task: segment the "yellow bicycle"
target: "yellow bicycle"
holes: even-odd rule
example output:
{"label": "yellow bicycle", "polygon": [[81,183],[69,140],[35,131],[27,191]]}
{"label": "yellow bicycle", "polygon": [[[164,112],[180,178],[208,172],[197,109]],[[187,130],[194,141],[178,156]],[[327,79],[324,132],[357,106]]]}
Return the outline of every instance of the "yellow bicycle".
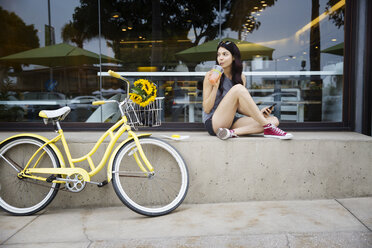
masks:
{"label": "yellow bicycle", "polygon": [[[189,182],[188,169],[181,155],[174,147],[162,140],[153,137],[149,134],[136,135],[132,130],[134,123],[142,124],[150,119],[151,125],[157,125],[156,120],[160,119],[161,99],[158,99],[145,108],[139,108],[127,98],[121,102],[111,100],[92,102],[96,105],[108,103],[117,104],[121,113],[121,119],[104,133],[99,139],[91,151],[82,157],[73,159],[60,123],[70,112],[70,107],[64,107],[57,110],[40,111],[39,116],[43,118],[46,124],[51,120],[58,135],[50,140],[37,134],[27,133],[19,134],[3,140],[0,144],[0,207],[7,212],[16,215],[31,215],[45,208],[55,197],[59,189],[63,188],[72,192],[80,192],[89,183],[95,184],[101,187],[112,181],[115,192],[122,202],[132,210],[140,214],[148,216],[158,216],[170,213],[182,203],[186,196]],[[95,166],[92,156],[107,137],[111,139],[99,164]],[[107,163],[107,180],[100,182],[91,181],[92,177],[104,168]],[[75,164],[86,160],[90,166],[90,171],[75,166]],[[61,152],[55,144],[57,141],[61,141],[67,160],[67,166]],[[116,73],[109,71],[110,75],[125,81],[129,90],[130,82]],[[127,131],[128,137],[117,146],[115,146],[120,136]]]}

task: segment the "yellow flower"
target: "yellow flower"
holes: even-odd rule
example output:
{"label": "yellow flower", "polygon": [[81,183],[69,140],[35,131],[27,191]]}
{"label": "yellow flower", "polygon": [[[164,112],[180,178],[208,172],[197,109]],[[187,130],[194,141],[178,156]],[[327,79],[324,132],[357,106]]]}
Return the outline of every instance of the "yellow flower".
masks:
{"label": "yellow flower", "polygon": [[153,89],[152,84],[151,86],[150,82],[146,81],[144,83],[143,81],[142,91],[143,89],[146,93],[146,94],[150,95],[152,93]]}
{"label": "yellow flower", "polygon": [[148,80],[144,79],[138,79],[138,80],[134,82],[134,86],[129,94],[131,100],[142,107],[144,107],[155,100],[157,94],[157,90],[156,85]]}
{"label": "yellow flower", "polygon": [[131,100],[137,104],[140,104],[142,101],[142,97],[134,93],[129,93],[130,97]]}

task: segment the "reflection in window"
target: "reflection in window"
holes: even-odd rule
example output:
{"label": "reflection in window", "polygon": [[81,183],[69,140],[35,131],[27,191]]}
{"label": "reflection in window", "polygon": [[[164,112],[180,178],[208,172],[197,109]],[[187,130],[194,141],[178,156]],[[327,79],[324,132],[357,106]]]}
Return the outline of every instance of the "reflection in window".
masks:
{"label": "reflection in window", "polygon": [[231,12],[227,15],[231,29],[237,32],[237,36],[244,40],[260,44],[274,49],[272,60],[267,60],[260,54],[245,63],[245,70],[247,77],[248,87],[257,102],[267,105],[273,102],[278,103],[274,114],[283,121],[294,121],[298,122],[315,121],[330,121],[337,122],[342,121],[343,56],[344,18],[345,1],[323,1],[319,0],[305,1],[279,0],[277,1],[234,1]]}
{"label": "reflection in window", "polygon": [[[6,24],[0,36],[9,38],[0,41],[0,78],[2,83],[0,105],[0,121],[38,121],[37,112],[41,107],[50,109],[68,105],[73,109],[66,121],[79,122],[115,122],[113,118],[103,118],[102,109],[91,106],[91,102],[97,99],[122,99],[126,94],[126,87],[113,78],[96,76],[98,72],[110,69],[121,72],[133,82],[139,78],[148,78],[158,85],[159,95],[164,97],[164,122],[201,122],[203,76],[215,63],[217,44],[222,38],[236,42],[241,51],[243,60],[243,71],[247,80],[247,86],[257,103],[266,106],[276,102],[275,115],[283,121],[292,122],[341,122],[342,118],[344,23],[345,0],[285,0],[219,1],[198,1],[194,2],[165,0],[145,1],[100,1],[101,37],[98,22],[98,1],[51,1],[49,13],[46,1],[19,2],[5,1],[0,2],[0,15]],[[8,58],[12,55],[53,44],[53,39],[58,44],[65,43],[78,49],[68,54],[81,52],[86,59],[72,58],[59,60],[48,51],[49,59]],[[30,93],[45,97],[53,93],[61,97],[57,99],[29,99]],[[34,56],[44,53],[38,50]],[[101,51],[101,66],[98,55]],[[48,12],[52,18],[49,24]]]}
{"label": "reflection in window", "polygon": [[[59,1],[39,1],[2,1],[0,8],[0,19],[5,21],[5,28],[1,30],[1,37],[8,37],[0,40],[0,58],[0,79],[2,83],[0,105],[0,121],[33,121],[40,122],[38,114],[41,109],[55,109],[65,106],[70,106],[72,111],[65,121],[86,122],[96,109],[90,103],[95,99],[103,98],[103,89],[100,85],[97,73],[100,69],[100,60],[103,67],[107,64],[116,65],[122,61],[103,55],[99,57],[99,47],[95,36],[82,31],[81,26],[73,24],[73,15],[79,5],[79,1],[71,1],[67,3]],[[98,24],[97,7],[85,13],[92,17],[91,21]],[[110,90],[120,89],[120,85],[115,83],[111,85],[104,85]],[[9,110],[14,110],[15,114],[10,114]]]}

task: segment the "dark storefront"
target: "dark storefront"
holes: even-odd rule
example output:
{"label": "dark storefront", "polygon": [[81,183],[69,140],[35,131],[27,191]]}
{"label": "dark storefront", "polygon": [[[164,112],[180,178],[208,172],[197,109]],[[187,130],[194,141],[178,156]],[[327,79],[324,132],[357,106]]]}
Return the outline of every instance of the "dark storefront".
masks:
{"label": "dark storefront", "polygon": [[126,87],[106,73],[109,69],[119,72],[132,82],[140,78],[146,78],[157,84],[159,96],[164,96],[163,123],[160,129],[185,130],[204,130],[201,120],[202,106],[202,83],[205,73],[214,65],[216,44],[222,39],[236,41],[242,53],[243,72],[247,80],[247,87],[260,108],[277,102],[275,114],[281,121],[281,125],[288,130],[352,130],[371,135],[371,73],[369,69],[371,65],[372,3],[366,0],[351,1],[337,0],[311,0],[199,1],[150,1],[72,0],[68,1],[44,0],[33,0],[11,1],[0,0],[0,19],[3,27],[0,36],[0,126],[1,130],[40,129],[44,126],[37,113],[42,109],[53,109],[64,106],[70,106],[72,111],[63,124],[66,130],[90,129],[102,130],[117,120],[103,116],[111,116],[98,107],[90,105],[92,101],[119,97],[126,94]]}

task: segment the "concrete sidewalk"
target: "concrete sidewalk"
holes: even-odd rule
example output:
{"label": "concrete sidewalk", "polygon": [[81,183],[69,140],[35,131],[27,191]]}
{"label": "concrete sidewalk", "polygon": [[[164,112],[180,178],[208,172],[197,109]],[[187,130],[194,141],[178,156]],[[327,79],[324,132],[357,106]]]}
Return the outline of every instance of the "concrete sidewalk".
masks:
{"label": "concrete sidewalk", "polygon": [[174,212],[165,216],[154,218],[144,217],[133,212],[125,207],[70,209],[54,209],[48,208],[38,215],[23,217],[16,217],[0,212],[0,247],[68,247],[72,248],[79,247],[195,247],[283,247],[290,248],[319,247],[372,248],[372,197],[330,200],[271,201],[207,204],[184,204]]}

